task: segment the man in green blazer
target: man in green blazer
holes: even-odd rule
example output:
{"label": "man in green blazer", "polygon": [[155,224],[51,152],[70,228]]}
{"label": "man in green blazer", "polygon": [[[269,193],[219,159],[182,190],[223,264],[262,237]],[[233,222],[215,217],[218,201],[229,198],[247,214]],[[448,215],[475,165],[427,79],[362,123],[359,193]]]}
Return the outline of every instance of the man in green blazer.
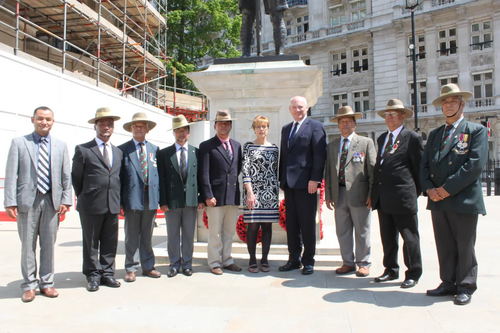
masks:
{"label": "man in green blazer", "polygon": [[466,100],[472,96],[471,92],[461,91],[457,85],[449,84],[442,87],[441,96],[432,102],[442,109],[446,124],[437,128],[430,133],[421,163],[420,177],[422,189],[428,196],[427,209],[431,210],[441,278],[442,282],[438,288],[426,291],[428,296],[438,296],[455,295],[454,304],[463,305],[470,303],[472,295],[477,288],[477,264],[474,248],[476,237],[478,214],[486,214],[483,198],[480,176],[487,159],[488,141],[487,130],[481,125],[467,121],[464,117],[463,112]]}
{"label": "man in green blazer", "polygon": [[[182,114],[173,118],[173,130],[176,141],[173,145],[163,149],[158,153],[158,166],[160,181],[160,209],[165,212],[168,242],[167,250],[170,261],[170,266],[166,276],[175,277],[182,267],[182,273],[187,276],[192,276],[192,260],[197,213],[197,209],[204,209],[204,204],[198,194],[197,174],[198,168],[198,149],[188,144],[188,140],[190,133],[190,128],[186,119]],[[182,228],[182,246],[180,237]]]}

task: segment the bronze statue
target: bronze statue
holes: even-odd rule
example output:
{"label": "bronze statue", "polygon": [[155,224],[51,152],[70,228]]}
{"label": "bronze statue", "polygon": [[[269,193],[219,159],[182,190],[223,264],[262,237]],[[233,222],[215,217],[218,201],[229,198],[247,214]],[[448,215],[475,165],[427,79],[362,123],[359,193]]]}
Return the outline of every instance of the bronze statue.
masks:
{"label": "bronze statue", "polygon": [[[253,24],[257,17],[256,31],[257,29],[257,38],[258,56],[260,53],[260,0],[239,0],[239,8],[242,15],[242,24],[240,34],[240,38],[242,46],[242,57],[249,57],[251,54],[251,48]],[[289,8],[286,0],[264,0],[265,13],[270,16],[271,22],[273,26],[273,36],[275,47],[275,55],[284,55],[284,47],[286,35],[286,31],[284,21],[283,19],[285,10]]]}

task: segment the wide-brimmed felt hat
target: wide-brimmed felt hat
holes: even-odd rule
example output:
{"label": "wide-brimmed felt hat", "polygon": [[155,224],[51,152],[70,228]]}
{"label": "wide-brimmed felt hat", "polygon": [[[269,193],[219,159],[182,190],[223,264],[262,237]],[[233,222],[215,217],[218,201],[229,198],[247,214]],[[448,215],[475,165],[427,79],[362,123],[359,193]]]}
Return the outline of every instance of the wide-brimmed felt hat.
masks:
{"label": "wide-brimmed felt hat", "polygon": [[445,99],[449,97],[458,96],[462,96],[462,97],[464,101],[469,99],[473,96],[472,92],[466,91],[460,91],[460,89],[456,84],[450,83],[451,84],[444,85],[441,89],[441,96],[436,99],[432,102],[433,105],[438,107],[442,106],[442,102],[444,98]]}
{"label": "wide-brimmed felt hat", "polygon": [[362,113],[358,112],[354,112],[350,106],[343,106],[339,108],[337,116],[333,117],[330,121],[333,123],[338,123],[338,120],[344,117],[354,117],[355,121],[356,120],[362,117]]}
{"label": "wide-brimmed felt hat", "polygon": [[174,130],[180,128],[185,127],[190,125],[184,115],[177,115],[179,116],[175,116],[172,120],[172,130]]}
{"label": "wide-brimmed felt hat", "polygon": [[146,114],[142,112],[139,112],[134,114],[131,121],[124,124],[123,127],[126,131],[131,132],[131,125],[136,122],[143,122],[147,124],[149,130],[153,129],[157,124],[154,121],[148,120]]}
{"label": "wide-brimmed felt hat", "polygon": [[112,115],[110,108],[106,107],[101,107],[96,110],[95,117],[89,120],[88,123],[91,124],[95,124],[96,121],[100,119],[107,118],[111,118],[115,121],[116,121],[122,118],[121,117],[114,115]]}
{"label": "wide-brimmed felt hat", "polygon": [[402,111],[406,116],[406,118],[409,118],[413,116],[413,111],[409,109],[404,106],[403,102],[398,99],[390,99],[387,104],[386,109],[378,111],[377,112],[380,117],[385,118],[384,113],[384,112],[391,111]]}
{"label": "wide-brimmed felt hat", "polygon": [[214,120],[210,120],[212,121],[219,122],[226,121],[230,121],[237,120],[237,118],[231,118],[231,116],[228,110],[218,110],[216,116]]}

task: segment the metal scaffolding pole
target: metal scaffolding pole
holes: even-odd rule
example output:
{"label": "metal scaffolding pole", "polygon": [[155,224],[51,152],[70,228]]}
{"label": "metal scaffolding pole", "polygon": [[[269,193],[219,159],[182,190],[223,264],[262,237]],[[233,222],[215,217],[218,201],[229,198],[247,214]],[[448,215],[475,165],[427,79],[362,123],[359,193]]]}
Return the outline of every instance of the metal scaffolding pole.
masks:
{"label": "metal scaffolding pole", "polygon": [[14,55],[17,55],[19,47],[19,9],[20,5],[18,0],[16,3],[16,11],[15,15],[16,19],[15,38],[15,44],[14,51]]}
{"label": "metal scaffolding pole", "polygon": [[63,56],[62,73],[64,73],[66,65],[66,61],[67,35],[66,27],[67,21],[67,7],[66,0],[64,0],[64,21],[63,40]]}
{"label": "metal scaffolding pole", "polygon": [[98,36],[97,55],[97,62],[98,60],[97,69],[97,77],[96,86],[100,85],[99,84],[100,78],[101,53],[100,55],[101,41],[101,7],[102,5],[101,0],[99,0],[98,19]]}

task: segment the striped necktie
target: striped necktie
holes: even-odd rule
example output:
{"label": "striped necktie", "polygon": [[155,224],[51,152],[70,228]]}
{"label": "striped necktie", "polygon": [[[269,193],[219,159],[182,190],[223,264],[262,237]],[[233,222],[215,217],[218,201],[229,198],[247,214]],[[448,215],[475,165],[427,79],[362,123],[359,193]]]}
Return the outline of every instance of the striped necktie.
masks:
{"label": "striped necktie", "polygon": [[182,179],[184,184],[186,184],[187,176],[187,165],[185,149],[186,148],[182,147],[179,149],[181,150],[180,155],[180,167]]}
{"label": "striped necktie", "polygon": [[289,146],[292,143],[295,135],[296,134],[299,123],[297,122],[295,122],[295,123],[289,138]]}
{"label": "striped necktie", "polygon": [[225,141],[224,144],[225,149],[231,161],[233,160],[233,155],[229,146],[229,142],[227,141]]}
{"label": "striped necktie", "polygon": [[339,184],[345,186],[345,167],[347,156],[348,149],[347,148],[348,139],[346,137],[343,141],[343,145],[342,147],[340,160],[339,173]]}
{"label": "striped necktie", "polygon": [[382,161],[393,147],[393,134],[391,133],[390,132],[388,140],[384,149],[383,154],[381,158]]}
{"label": "striped necktie", "polygon": [[148,182],[148,164],[147,155],[146,151],[145,144],[141,142],[139,144],[141,148],[140,151],[139,160],[142,172],[144,182],[147,186]]}
{"label": "striped necktie", "polygon": [[102,152],[105,163],[109,170],[111,170],[112,167],[111,166],[110,158],[107,149],[107,144],[105,143],[103,143],[103,152]]}
{"label": "striped necktie", "polygon": [[43,194],[46,194],[50,189],[49,185],[50,183],[50,173],[49,175],[50,166],[48,150],[47,143],[47,139],[42,137],[40,141],[39,150],[38,164],[37,179],[37,190]]}
{"label": "striped necktie", "polygon": [[442,139],[440,148],[440,152],[444,149],[448,142],[450,135],[450,133],[453,128],[453,126],[451,125],[447,125],[445,129],[444,134]]}

